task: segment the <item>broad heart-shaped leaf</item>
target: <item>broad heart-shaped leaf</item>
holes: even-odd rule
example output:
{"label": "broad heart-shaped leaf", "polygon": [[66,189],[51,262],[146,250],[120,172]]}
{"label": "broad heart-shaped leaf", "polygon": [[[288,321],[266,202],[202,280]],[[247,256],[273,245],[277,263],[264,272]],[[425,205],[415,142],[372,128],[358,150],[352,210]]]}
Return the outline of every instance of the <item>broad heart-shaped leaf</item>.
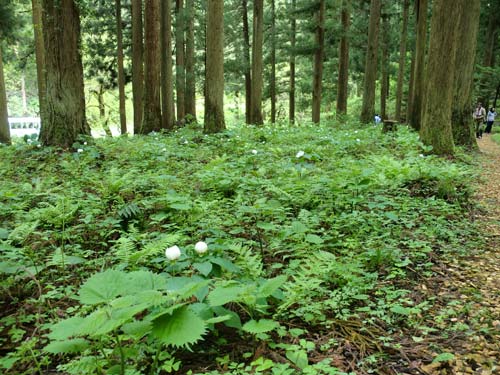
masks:
{"label": "broad heart-shaped leaf", "polygon": [[286,357],[293,363],[298,367],[301,369],[303,369],[308,366],[308,359],[307,354],[305,350],[291,350],[286,352]]}
{"label": "broad heart-shaped leaf", "polygon": [[134,322],[127,323],[122,326],[122,331],[126,334],[132,337],[137,340],[138,340],[150,332],[152,328],[152,323],[149,321],[132,321]]}
{"label": "broad heart-shaped leaf", "polygon": [[51,326],[51,333],[47,336],[53,340],[64,340],[70,337],[80,335],[81,327],[85,320],[85,318],[81,317],[72,317],[61,321]]}
{"label": "broad heart-shaped leaf", "polygon": [[130,272],[127,276],[128,293],[131,294],[137,291],[140,292],[147,290],[159,290],[166,289],[166,278],[163,276],[154,273],[150,271],[138,270],[140,271],[136,271]]}
{"label": "broad heart-shaped leaf", "polygon": [[111,300],[120,295],[128,294],[128,288],[130,287],[127,283],[127,273],[115,270],[107,270],[103,272],[95,274],[86,281],[81,287],[79,293],[79,299],[81,303],[91,305],[110,302]]}
{"label": "broad heart-shaped leaf", "polygon": [[212,270],[212,263],[208,261],[205,262],[201,263],[194,263],[193,266],[196,269],[203,275],[207,277]]}
{"label": "broad heart-shaped leaf", "polygon": [[66,353],[77,353],[82,351],[86,349],[89,345],[88,341],[84,339],[80,338],[76,338],[71,340],[59,341],[54,341],[47,345],[44,349],[44,351],[55,354]]}
{"label": "broad heart-shaped leaf", "polygon": [[204,321],[187,307],[184,306],[174,311],[172,314],[164,314],[153,321],[153,328],[152,332],[154,336],[167,345],[171,345],[177,347],[188,346],[195,343],[202,338],[206,331],[206,327]]}
{"label": "broad heart-shaped leaf", "polygon": [[227,285],[219,286],[214,289],[209,293],[208,298],[209,305],[213,307],[216,306],[221,306],[227,303],[231,302],[238,301],[240,296],[244,293],[247,288],[239,284],[235,284],[233,285]]}
{"label": "broad heart-shaped leaf", "polygon": [[306,242],[308,242],[314,244],[321,244],[324,242],[322,238],[317,235],[313,234],[307,234],[305,238]]}
{"label": "broad heart-shaped leaf", "polygon": [[211,281],[202,278],[199,276],[193,276],[191,277],[178,277],[170,278],[167,282],[167,290],[176,294],[179,298],[184,299],[190,298],[194,295],[200,301],[204,299],[208,292],[208,285]]}
{"label": "broad heart-shaped leaf", "polygon": [[260,286],[258,290],[258,297],[267,297],[271,295],[286,281],[287,277],[283,275],[271,279],[265,280]]}
{"label": "broad heart-shaped leaf", "polygon": [[252,334],[264,333],[272,330],[278,327],[279,323],[275,321],[266,319],[262,319],[258,321],[254,320],[251,320],[244,324],[242,328],[243,330]]}

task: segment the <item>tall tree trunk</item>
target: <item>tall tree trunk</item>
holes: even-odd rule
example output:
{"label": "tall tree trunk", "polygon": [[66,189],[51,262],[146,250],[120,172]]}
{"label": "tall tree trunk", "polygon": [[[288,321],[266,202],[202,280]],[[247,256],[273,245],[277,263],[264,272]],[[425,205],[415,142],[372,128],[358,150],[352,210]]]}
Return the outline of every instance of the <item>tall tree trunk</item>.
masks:
{"label": "tall tree trunk", "polygon": [[480,0],[469,0],[466,5],[465,2],[457,2],[457,7],[460,7],[460,27],[457,33],[455,42],[461,46],[457,48],[455,65],[454,94],[452,109],[452,128],[455,145],[460,145],[470,148],[476,148],[475,132],[471,115],[472,92],[474,67],[476,52],[480,12]]}
{"label": "tall tree trunk", "polygon": [[147,134],[153,131],[158,131],[161,129],[162,119],[160,97],[160,65],[161,57],[159,41],[160,37],[160,0],[145,0],[145,23],[144,65],[145,71],[144,102],[143,125],[142,123],[141,134]]}
{"label": "tall tree trunk", "polygon": [[396,100],[396,120],[401,122],[401,112],[403,92],[404,77],[406,57],[406,49],[408,29],[409,0],[404,0],[403,6],[402,27],[399,50],[398,79],[397,83]]}
{"label": "tall tree trunk", "polygon": [[500,93],[500,82],[497,86],[494,99],[493,103],[493,107],[496,108],[497,108],[497,101],[499,97]]}
{"label": "tall tree trunk", "polygon": [[9,123],[8,122],[8,116],[7,99],[5,85],[3,64],[2,51],[1,41],[0,43],[0,143],[9,144],[11,143]]}
{"label": "tall tree trunk", "polygon": [[457,35],[459,24],[460,10],[454,0],[434,0],[433,4],[428,59],[426,70],[426,81],[425,100],[422,115],[422,124],[420,132],[421,139],[425,144],[433,147],[432,152],[439,155],[451,155],[454,151],[454,147],[451,120],[455,76],[454,71],[457,46]]}
{"label": "tall tree trunk", "polygon": [[116,29],[117,37],[117,52],[118,74],[119,103],[120,125],[120,129],[122,135],[127,133],[126,114],[125,101],[125,83],[123,61],[124,57],[123,56],[122,28],[121,5],[121,0],[115,0],[116,21],[117,31]]}
{"label": "tall tree trunk", "polygon": [[340,40],[339,53],[338,82],[337,87],[338,88],[337,95],[336,111],[338,118],[342,118],[347,112],[348,86],[349,51],[349,39],[348,35],[350,26],[350,0],[343,0],[341,13],[342,35]]}
{"label": "tall tree trunk", "polygon": [[380,112],[382,119],[387,119],[387,99],[389,92],[389,78],[388,74],[389,54],[388,37],[389,39],[388,30],[388,20],[386,15],[382,15],[382,42],[381,75],[381,79],[380,106]]}
{"label": "tall tree trunk", "polygon": [[25,75],[23,72],[21,75],[21,93],[22,101],[23,115],[27,115],[28,111],[27,99],[26,88],[26,84]]}
{"label": "tall tree trunk", "polygon": [[[494,67],[495,59],[495,44],[498,40],[498,32],[500,25],[500,16],[494,8],[490,10],[488,17],[488,24],[482,64],[483,67]],[[480,85],[481,91],[479,100],[485,108],[489,108],[490,88],[488,82],[488,76],[486,76],[481,80]]]}
{"label": "tall tree trunk", "polygon": [[289,99],[289,123],[293,125],[295,122],[295,75],[296,67],[295,69],[296,51],[296,17],[295,13],[296,7],[296,0],[292,0],[292,8],[290,13],[291,21],[291,36],[290,59],[290,76]]}
{"label": "tall tree trunk", "polygon": [[275,0],[271,0],[271,77],[270,86],[271,108],[271,123],[275,124],[276,120],[276,19],[275,4]]}
{"label": "tall tree trunk", "polygon": [[47,110],[42,112],[42,125],[39,138],[44,145],[50,145],[70,148],[79,135],[90,135],[90,129],[86,121],[83,73],[82,61],[80,53],[80,25],[79,12],[77,6],[73,0],[42,0],[43,17],[43,37],[45,50],[46,88],[47,92],[46,101]]}
{"label": "tall tree trunk", "polygon": [[412,49],[412,54],[410,68],[410,76],[409,81],[407,98],[406,115],[406,122],[408,123],[412,110],[413,102],[414,98],[413,97],[414,77],[415,67],[415,63],[416,57],[415,48]]}
{"label": "tall tree trunk", "polygon": [[207,53],[206,60],[206,85],[204,129],[204,133],[213,133],[221,131],[225,129],[224,114],[224,106],[223,102],[224,96],[224,29],[223,0],[208,0],[207,13],[206,49]]}
{"label": "tall tree trunk", "polygon": [[[411,109],[410,115],[408,119],[409,124],[416,130],[420,130],[421,126],[425,87],[424,82],[426,49],[427,27],[428,0],[416,0],[416,10],[417,30],[415,52],[415,60],[413,80],[413,87]],[[455,7],[455,5],[450,6]]]}
{"label": "tall tree trunk", "polygon": [[367,123],[371,122],[374,114],[375,94],[375,90],[377,71],[377,57],[379,28],[381,9],[381,4],[380,0],[371,0],[370,15],[368,39],[368,44],[365,61],[365,70],[363,90],[363,101],[360,121]]}
{"label": "tall tree trunk", "polygon": [[183,125],[185,121],[185,88],[186,84],[185,65],[185,23],[184,0],[176,0],[176,27],[175,32],[176,46],[175,44],[176,52],[176,91],[177,117],[178,125]]}
{"label": "tall tree trunk", "polygon": [[195,40],[194,27],[195,13],[194,0],[186,0],[186,14],[187,18],[186,41],[186,84],[185,111],[186,115],[189,115],[188,121],[196,123],[196,104],[195,81]]}
{"label": "tall tree trunk", "polygon": [[262,105],[263,72],[263,0],[254,0],[253,29],[252,58],[252,82],[251,87],[252,91],[251,106],[252,104],[251,119],[251,123],[258,125],[263,124]]}
{"label": "tall tree trunk", "polygon": [[161,49],[161,97],[162,119],[162,129],[172,130],[174,128],[175,120],[174,107],[173,84],[173,79],[172,44],[172,39],[171,32],[172,28],[171,9],[171,0],[166,1],[161,1],[161,33],[160,37]]}
{"label": "tall tree trunk", "polygon": [[39,111],[40,115],[43,112],[45,104],[46,86],[45,84],[44,69],[45,64],[44,59],[44,44],[43,40],[42,19],[42,10],[40,0],[32,0],[32,20],[34,29],[35,51],[36,58],[37,78],[38,89],[39,105]]}
{"label": "tall tree trunk", "polygon": [[313,81],[312,106],[312,123],[320,123],[321,103],[322,80],[324,51],[324,34],[325,8],[325,0],[320,0],[319,5],[319,10],[317,11],[315,43],[316,41],[316,49],[314,58]]}
{"label": "tall tree trunk", "polygon": [[132,0],[132,91],[133,99],[134,121],[134,134],[138,134],[141,132],[143,109],[144,81],[144,61],[143,28],[142,0]]}
{"label": "tall tree trunk", "polygon": [[251,124],[251,73],[250,50],[250,38],[248,16],[248,0],[242,0],[242,10],[243,32],[243,53],[244,61],[245,91],[245,119],[247,124]]}
{"label": "tall tree trunk", "polygon": [[109,118],[106,115],[105,105],[104,100],[104,88],[103,84],[99,84],[99,91],[94,91],[97,95],[99,111],[100,118],[103,129],[105,132],[106,136],[111,137],[112,137],[112,133],[109,127],[108,122]]}

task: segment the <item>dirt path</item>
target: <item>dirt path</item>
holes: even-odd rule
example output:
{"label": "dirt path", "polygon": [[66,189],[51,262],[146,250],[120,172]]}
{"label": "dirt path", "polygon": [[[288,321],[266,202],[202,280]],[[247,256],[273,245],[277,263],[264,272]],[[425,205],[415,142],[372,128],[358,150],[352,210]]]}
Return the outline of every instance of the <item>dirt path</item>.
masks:
{"label": "dirt path", "polygon": [[438,299],[441,303],[440,312],[444,318],[443,332],[448,332],[448,339],[441,341],[439,346],[447,352],[453,354],[453,359],[420,367],[424,374],[479,374],[483,375],[500,374],[500,146],[493,142],[490,136],[486,135],[478,141],[482,155],[480,159],[481,177],[476,196],[482,208],[473,217],[481,226],[485,244],[484,249],[479,249],[470,255],[451,260],[445,263],[447,277],[439,287],[435,289],[438,293]]}

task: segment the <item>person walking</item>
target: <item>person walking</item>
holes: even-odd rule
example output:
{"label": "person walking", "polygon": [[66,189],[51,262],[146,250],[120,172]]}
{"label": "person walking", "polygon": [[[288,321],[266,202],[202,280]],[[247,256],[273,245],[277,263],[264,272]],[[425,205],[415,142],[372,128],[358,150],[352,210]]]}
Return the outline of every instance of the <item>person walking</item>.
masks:
{"label": "person walking", "polygon": [[477,105],[475,110],[473,116],[475,123],[476,138],[482,138],[483,130],[483,123],[485,120],[486,111],[485,110],[482,106],[483,105],[479,102]]}
{"label": "person walking", "polygon": [[492,129],[493,124],[497,115],[495,108],[491,107],[487,114],[487,119],[485,133],[490,134]]}

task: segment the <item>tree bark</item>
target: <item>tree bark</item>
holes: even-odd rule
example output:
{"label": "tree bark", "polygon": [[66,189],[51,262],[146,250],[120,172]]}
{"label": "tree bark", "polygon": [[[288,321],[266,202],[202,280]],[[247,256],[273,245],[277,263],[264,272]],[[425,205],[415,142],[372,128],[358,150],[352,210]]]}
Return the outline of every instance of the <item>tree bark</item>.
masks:
{"label": "tree bark", "polygon": [[316,49],[314,58],[313,79],[312,108],[312,123],[320,123],[322,84],[323,63],[324,55],[324,27],[326,6],[325,3],[326,0],[320,0],[319,4],[319,8],[317,12],[315,41],[316,45]]}
{"label": "tree bark", "polygon": [[153,131],[158,131],[161,129],[162,119],[160,97],[160,62],[161,57],[159,41],[160,35],[160,4],[159,0],[145,0],[145,38],[144,69],[145,75],[144,98],[144,104],[143,121],[141,131],[142,134],[147,134]]}
{"label": "tree bark", "polygon": [[406,117],[405,122],[409,123],[408,122],[412,111],[413,101],[414,100],[413,95],[414,78],[415,64],[416,57],[415,48],[412,49],[412,54],[410,68],[410,75],[408,89],[407,100],[406,113]]}
{"label": "tree bark", "polygon": [[348,35],[350,26],[350,4],[349,0],[343,0],[341,13],[342,35],[340,40],[339,53],[338,82],[337,87],[338,86],[336,108],[337,118],[342,118],[347,112],[348,86],[349,51],[349,39]]}
{"label": "tree bark", "polygon": [[176,89],[177,119],[178,125],[183,125],[185,121],[185,88],[186,84],[185,61],[185,40],[184,36],[185,32],[185,24],[184,20],[185,16],[184,11],[184,0],[176,0],[176,21],[175,36],[176,42],[175,46],[176,50]]}
{"label": "tree bark", "polygon": [[144,61],[143,28],[142,0],[132,0],[132,91],[133,99],[134,121],[134,134],[138,134],[141,132],[143,109],[144,81]]}
{"label": "tree bark", "polygon": [[251,123],[258,125],[263,124],[262,107],[263,70],[263,0],[254,0],[253,36],[252,53],[252,82],[251,86],[252,92],[251,103],[252,107],[251,116]]}
{"label": "tree bark", "polygon": [[161,97],[162,119],[162,129],[172,130],[174,128],[175,120],[174,107],[173,84],[173,79],[172,42],[171,32],[172,28],[171,9],[171,0],[161,1],[161,33],[160,37],[161,49]]}
{"label": "tree bark", "polygon": [[112,137],[112,133],[109,127],[108,122],[109,118],[106,115],[105,105],[104,100],[104,88],[103,84],[99,84],[99,91],[95,91],[98,100],[99,114],[101,122],[103,129],[105,132],[106,136],[111,137]]}
{"label": "tree bark", "polygon": [[380,21],[381,5],[380,0],[371,0],[370,16],[368,38],[368,44],[365,62],[365,72],[363,88],[363,101],[360,122],[367,123],[371,122],[374,114],[375,94],[375,90],[377,71],[377,58],[379,26]]}
{"label": "tree bark", "polygon": [[250,50],[250,36],[249,32],[248,11],[248,0],[242,0],[242,10],[243,32],[243,53],[244,61],[245,91],[245,119],[247,124],[251,124],[251,73]]}
{"label": "tree bark", "polygon": [[296,17],[295,13],[296,7],[296,0],[292,0],[292,8],[290,13],[291,21],[291,37],[290,60],[290,76],[289,99],[289,122],[292,126],[295,122],[295,74],[296,70],[295,66],[296,54]]}
{"label": "tree bark", "polygon": [[80,22],[78,8],[73,0],[42,0],[42,6],[43,36],[45,53],[46,83],[46,111],[42,111],[42,125],[39,138],[42,144],[70,148],[80,135],[90,135],[90,129],[86,121],[85,112],[84,86],[82,61],[80,51]]}
{"label": "tree bark", "polygon": [[42,19],[42,10],[40,0],[32,0],[32,20],[34,29],[35,51],[36,60],[37,76],[38,91],[39,103],[39,111],[40,115],[43,111],[45,106],[46,84],[45,86],[44,68],[45,64],[44,59],[44,44],[43,40]]}
{"label": "tree bark", "polygon": [[196,95],[195,88],[196,90],[195,79],[195,42],[194,25],[195,15],[194,0],[186,0],[186,14],[187,18],[186,41],[186,82],[185,107],[185,112],[187,116],[187,122],[196,123]]}
{"label": "tree bark", "polygon": [[[500,24],[500,16],[494,7],[489,13],[488,18],[488,24],[482,64],[483,67],[494,67],[495,63],[495,43],[498,39],[498,31]],[[481,90],[479,101],[482,103],[485,108],[489,108],[489,101],[491,93],[489,89],[491,89],[488,84],[488,76],[485,76],[481,81],[479,86]]]}
{"label": "tree bark", "polygon": [[271,0],[271,75],[270,86],[271,108],[271,123],[275,124],[276,120],[276,19],[275,4],[275,0]]}
{"label": "tree bark", "polygon": [[471,114],[471,110],[474,66],[475,61],[480,12],[480,0],[469,0],[467,3],[458,1],[456,7],[460,7],[460,17],[459,21],[460,27],[457,33],[455,42],[461,46],[457,48],[455,65],[454,94],[452,109],[452,128],[455,145],[460,145],[470,149],[477,148],[477,143],[475,137],[475,131]]}
{"label": "tree bark", "polygon": [[223,0],[208,0],[207,9],[206,55],[206,85],[204,129],[204,133],[212,133],[219,132],[225,129],[224,114],[224,103],[223,105],[224,96],[224,29]]}
{"label": "tree bark", "polygon": [[388,22],[387,17],[385,14],[382,18],[382,41],[381,76],[381,81],[380,88],[381,86],[380,99],[380,113],[383,120],[388,119],[387,112],[387,100],[389,88],[388,64],[389,64],[388,36]]}
{"label": "tree bark", "polygon": [[118,75],[119,103],[120,125],[120,129],[122,135],[127,133],[126,114],[125,101],[125,83],[123,62],[124,58],[123,53],[123,47],[121,7],[121,0],[115,0],[116,21],[117,31],[116,29],[117,39],[117,53]]}
{"label": "tree bark", "polygon": [[0,44],[0,143],[9,144],[11,143],[9,123],[8,122],[8,113],[6,92],[5,85],[3,63],[1,42]]}
{"label": "tree bark", "polygon": [[[421,120],[424,99],[425,85],[424,86],[425,63],[426,50],[427,24],[428,0],[417,0],[416,5],[417,34],[416,38],[415,55],[415,61],[413,79],[413,87],[411,109],[410,115],[408,119],[409,124],[417,131],[421,128]],[[451,7],[456,7],[452,3]]]}
{"label": "tree bark", "polygon": [[399,53],[398,76],[396,96],[396,120],[401,122],[401,112],[403,92],[404,78],[405,67],[406,57],[406,49],[408,29],[409,0],[404,0],[403,7],[402,24],[402,28],[400,42]]}
{"label": "tree bark", "polygon": [[426,82],[425,99],[422,115],[422,124],[420,135],[424,144],[432,146],[432,152],[439,155],[453,155],[454,147],[451,120],[455,76],[454,71],[457,46],[457,35],[459,24],[460,10],[454,0],[434,0],[433,4],[431,26],[430,41],[426,74]]}

